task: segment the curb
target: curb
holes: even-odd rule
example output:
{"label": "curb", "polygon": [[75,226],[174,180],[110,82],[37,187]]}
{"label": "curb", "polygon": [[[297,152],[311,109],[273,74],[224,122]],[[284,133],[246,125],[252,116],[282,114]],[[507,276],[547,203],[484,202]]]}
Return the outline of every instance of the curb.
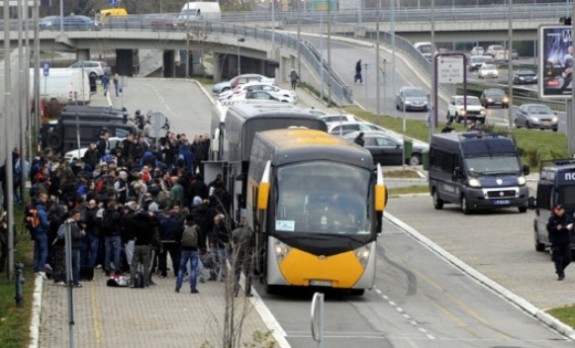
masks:
{"label": "curb", "polygon": [[34,284],[32,311],[30,329],[30,339],[29,348],[38,348],[39,335],[40,327],[40,320],[42,305],[42,301],[43,285],[44,281],[41,276],[36,276]]}
{"label": "curb", "polygon": [[515,294],[476,270],[435,243],[404,222],[387,212],[384,215],[389,222],[403,230],[432,251],[478,282],[494,292],[498,294],[530,315],[574,342],[575,340],[575,330],[571,327],[561,322],[544,311],[538,308],[523,298]]}

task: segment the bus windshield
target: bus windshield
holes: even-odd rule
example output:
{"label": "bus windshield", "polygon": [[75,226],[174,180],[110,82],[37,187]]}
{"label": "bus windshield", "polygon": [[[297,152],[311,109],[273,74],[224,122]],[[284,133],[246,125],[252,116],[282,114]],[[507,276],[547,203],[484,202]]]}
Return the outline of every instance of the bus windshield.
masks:
{"label": "bus windshield", "polygon": [[520,170],[519,163],[516,156],[497,156],[495,157],[476,157],[466,158],[465,161],[466,165],[471,173],[478,174],[494,174],[492,175],[501,174],[517,174]]}
{"label": "bus windshield", "polygon": [[324,161],[314,161],[286,165],[279,168],[277,174],[277,183],[275,193],[276,206],[275,227],[276,233],[287,233],[294,232],[316,234],[370,235],[371,231],[371,209],[370,170],[340,163]]}

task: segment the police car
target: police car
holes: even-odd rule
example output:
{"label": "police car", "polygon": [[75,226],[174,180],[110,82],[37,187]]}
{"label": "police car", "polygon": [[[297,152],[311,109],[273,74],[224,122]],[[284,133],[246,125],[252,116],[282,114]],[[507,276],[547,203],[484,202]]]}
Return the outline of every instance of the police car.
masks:
{"label": "police car", "polygon": [[[530,208],[535,209],[536,215],[534,222],[534,239],[536,251],[543,252],[550,246],[549,238],[546,226],[549,218],[552,212],[552,208],[557,204],[563,204],[566,214],[573,214],[575,211],[575,159],[559,159],[555,160],[541,162],[540,177],[537,187],[537,194],[536,198],[531,198]],[[571,232],[571,250],[575,249],[575,233]]]}

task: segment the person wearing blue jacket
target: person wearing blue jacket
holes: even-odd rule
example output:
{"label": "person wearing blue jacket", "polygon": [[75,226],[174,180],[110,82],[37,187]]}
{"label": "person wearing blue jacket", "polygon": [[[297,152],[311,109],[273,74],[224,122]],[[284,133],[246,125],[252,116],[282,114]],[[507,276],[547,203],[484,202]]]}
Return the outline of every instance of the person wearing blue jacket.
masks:
{"label": "person wearing blue jacket", "polygon": [[560,204],[556,204],[552,210],[552,214],[549,218],[547,225],[547,230],[549,234],[549,238],[551,243],[552,255],[559,282],[565,278],[564,270],[571,263],[571,250],[570,246],[571,234],[573,231],[574,224],[573,217],[566,213],[564,207]]}
{"label": "person wearing blue jacket", "polygon": [[46,209],[46,203],[48,199],[47,193],[41,192],[38,196],[36,204],[37,216],[40,223],[35,227],[33,236],[34,244],[34,260],[33,265],[36,275],[46,279],[46,275],[45,271],[48,254],[48,236],[47,234],[50,223],[48,219],[48,215]]}

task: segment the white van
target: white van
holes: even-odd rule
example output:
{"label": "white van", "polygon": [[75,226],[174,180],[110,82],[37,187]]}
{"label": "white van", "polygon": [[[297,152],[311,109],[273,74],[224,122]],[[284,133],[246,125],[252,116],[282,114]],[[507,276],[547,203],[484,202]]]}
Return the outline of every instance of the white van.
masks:
{"label": "white van", "polygon": [[431,59],[433,55],[433,46],[431,42],[417,42],[413,45],[426,59],[431,60]]}
{"label": "white van", "polygon": [[220,7],[219,2],[187,2],[182,8],[178,16],[178,19],[185,20],[221,20],[221,11]]}
{"label": "white van", "polygon": [[[77,69],[63,68],[50,68],[48,76],[44,76],[40,70],[40,98],[48,101],[54,99],[63,105],[74,103],[74,94],[76,95],[77,103],[83,105],[89,104],[91,100],[90,86],[88,72],[84,70],[84,76],[82,76],[82,71]],[[30,68],[30,84],[33,86],[34,70]],[[31,89],[31,101],[33,98],[33,92]]]}

